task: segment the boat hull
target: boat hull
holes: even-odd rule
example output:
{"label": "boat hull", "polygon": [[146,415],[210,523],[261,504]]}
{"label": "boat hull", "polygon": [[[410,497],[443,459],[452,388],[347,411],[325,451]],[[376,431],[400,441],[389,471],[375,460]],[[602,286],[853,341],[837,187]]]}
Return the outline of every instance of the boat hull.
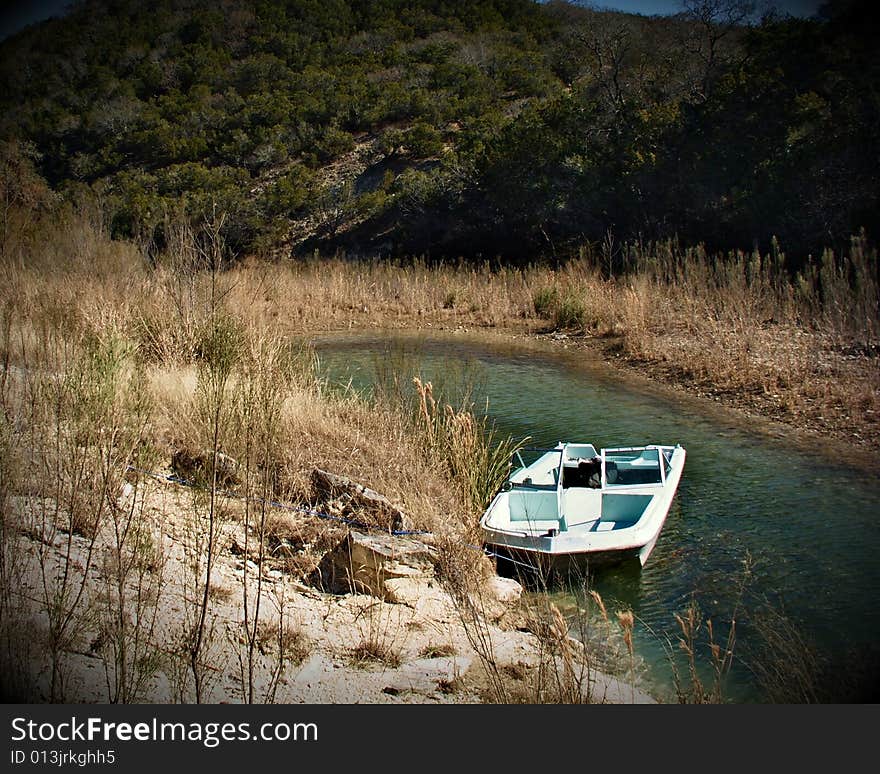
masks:
{"label": "boat hull", "polygon": [[[558,475],[556,492],[544,482],[548,473],[538,464],[525,470],[537,480],[542,473],[541,486],[526,488],[505,488],[497,495],[481,520],[483,543],[490,555],[499,558],[499,564],[514,572],[563,575],[585,575],[595,568],[617,564],[637,562],[639,567],[644,565],[656,545],[677,489],[684,465],[686,453],[680,446],[672,447],[643,447],[646,452],[656,449],[654,460],[663,451],[669,466],[663,480],[655,483],[640,481],[614,486],[603,486],[600,491],[565,487],[567,480]],[[628,453],[641,449],[627,449]],[[569,499],[574,491],[575,499]]]}
{"label": "boat hull", "polygon": [[543,579],[557,576],[574,579],[586,578],[595,570],[624,565],[631,565],[638,568],[645,563],[640,556],[642,549],[638,548],[623,550],[553,554],[536,551],[486,544],[489,555],[497,561],[499,573],[505,576],[523,577]]}

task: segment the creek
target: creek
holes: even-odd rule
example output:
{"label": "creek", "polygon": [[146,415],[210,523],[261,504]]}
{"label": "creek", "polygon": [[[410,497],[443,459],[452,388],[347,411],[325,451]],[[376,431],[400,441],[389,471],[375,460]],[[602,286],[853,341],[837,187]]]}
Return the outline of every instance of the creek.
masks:
{"label": "creek", "polygon": [[[712,619],[716,642],[725,643],[732,619],[736,619],[733,667],[724,679],[724,699],[731,702],[802,701],[804,696],[825,702],[873,702],[878,699],[880,608],[875,601],[880,587],[879,477],[876,466],[857,464],[820,439],[803,441],[785,432],[768,433],[733,414],[645,380],[628,378],[585,351],[499,345],[454,336],[420,337],[396,334],[320,337],[313,341],[323,375],[333,383],[368,393],[397,376],[404,386],[414,372],[451,394],[468,383],[477,410],[485,410],[503,435],[529,439],[529,445],[555,445],[559,440],[591,442],[598,448],[656,443],[684,445],[688,455],[682,480],[658,542],[645,567],[623,565],[599,571],[589,579],[589,586],[600,593],[610,613],[630,608],[636,617],[635,650],[643,661],[645,685],[664,701],[676,701],[673,665],[687,683],[687,665],[677,640],[681,631],[675,617],[694,600],[704,619]],[[580,590],[568,586],[547,591],[563,613],[574,619],[586,603]],[[712,682],[710,650],[705,625],[697,642],[697,659],[704,682]],[[761,677],[762,667],[777,674],[775,691]],[[817,656],[811,666],[807,653]]]}

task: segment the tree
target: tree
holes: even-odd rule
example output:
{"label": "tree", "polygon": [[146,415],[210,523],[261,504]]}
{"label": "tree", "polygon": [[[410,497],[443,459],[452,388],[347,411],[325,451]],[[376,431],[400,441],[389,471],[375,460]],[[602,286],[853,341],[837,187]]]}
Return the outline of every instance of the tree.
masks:
{"label": "tree", "polygon": [[683,42],[686,51],[700,63],[700,69],[694,87],[693,97],[703,102],[709,98],[720,70],[728,62],[731,51],[726,45],[734,33],[745,26],[755,15],[758,6],[754,0],[680,0],[683,8],[682,17],[692,23],[689,33]]}
{"label": "tree", "polygon": [[9,219],[14,208],[35,209],[44,206],[50,202],[53,195],[46,182],[36,171],[35,162],[39,159],[39,155],[33,143],[11,139],[0,144],[0,209],[0,225],[4,239],[8,230]]}
{"label": "tree", "polygon": [[588,53],[587,61],[590,72],[612,110],[618,111],[622,108],[626,95],[625,85],[626,65],[632,46],[632,28],[626,17],[604,14],[594,14],[588,23],[574,33]]}

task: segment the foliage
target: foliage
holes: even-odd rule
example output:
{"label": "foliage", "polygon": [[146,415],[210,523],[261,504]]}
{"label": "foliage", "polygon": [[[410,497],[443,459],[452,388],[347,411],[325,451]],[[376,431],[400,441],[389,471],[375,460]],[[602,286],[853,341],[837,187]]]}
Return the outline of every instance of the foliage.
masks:
{"label": "foliage", "polygon": [[[611,231],[621,240],[678,238],[714,249],[766,247],[774,235],[798,261],[828,246],[838,250],[863,227],[875,239],[880,209],[878,60],[874,53],[876,23],[865,0],[827,3],[818,18],[798,19],[769,15],[757,23],[746,0],[693,0],[678,17],[645,17],[595,10],[577,3],[500,0],[454,3],[425,0],[223,2],[220,6],[180,0],[82,0],[65,17],[34,26],[0,43],[0,140],[4,141],[5,198],[33,198],[32,168],[58,192],[85,186],[104,192],[115,235],[161,242],[169,211],[200,222],[216,208],[227,213],[223,238],[233,253],[269,250],[290,238],[291,224],[323,223],[305,248],[391,245],[391,252],[451,257],[560,260]],[[325,192],[342,188],[336,167],[345,170],[365,145],[385,158],[384,196],[353,205],[327,223]],[[375,192],[355,185],[352,198]]]}
{"label": "foliage", "polygon": [[413,380],[419,399],[417,426],[427,446],[426,452],[448,468],[450,478],[460,486],[474,512],[478,514],[485,509],[504,481],[509,470],[509,461],[514,453],[520,449],[525,441],[516,441],[511,436],[501,437],[486,415],[479,419],[467,403],[458,409],[447,403],[435,399],[432,382],[424,382],[417,376]]}

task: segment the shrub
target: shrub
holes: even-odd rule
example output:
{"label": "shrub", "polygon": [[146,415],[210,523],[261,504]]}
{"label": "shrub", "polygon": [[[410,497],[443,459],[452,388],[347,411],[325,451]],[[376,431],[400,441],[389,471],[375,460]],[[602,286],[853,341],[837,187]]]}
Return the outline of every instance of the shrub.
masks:
{"label": "shrub", "polygon": [[574,295],[567,295],[556,307],[553,314],[554,324],[556,328],[574,328],[583,329],[585,326],[586,310],[582,301]]}
{"label": "shrub", "polygon": [[536,315],[546,318],[551,318],[559,300],[558,290],[554,287],[544,287],[535,292],[533,296],[533,303]]}

